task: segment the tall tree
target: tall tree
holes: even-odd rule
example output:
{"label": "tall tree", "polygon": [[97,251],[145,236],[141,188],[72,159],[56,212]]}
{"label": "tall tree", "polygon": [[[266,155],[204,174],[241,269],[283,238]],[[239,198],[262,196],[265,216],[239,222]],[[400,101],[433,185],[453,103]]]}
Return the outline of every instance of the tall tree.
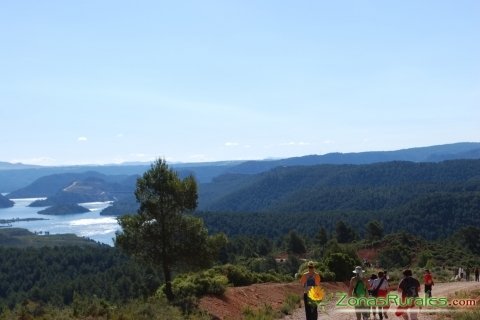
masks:
{"label": "tall tree", "polygon": [[325,246],[328,240],[328,237],[327,232],[324,227],[321,227],[316,235],[314,240],[316,244],[317,244],[323,247],[324,246]]}
{"label": "tall tree", "polygon": [[348,243],[353,241],[356,237],[355,231],[348,225],[343,221],[339,220],[336,225],[336,229],[335,230],[338,243]]}
{"label": "tall tree", "polygon": [[306,249],[304,241],[295,231],[291,230],[289,233],[287,241],[287,250],[289,253],[302,254],[306,253]]}
{"label": "tall tree", "polygon": [[172,289],[172,271],[180,269],[190,269],[209,265],[217,254],[220,247],[224,245],[226,240],[224,235],[208,236],[208,232],[200,219],[184,215],[197,207],[197,185],[195,179],[191,176],[181,179],[176,172],[170,169],[164,159],[158,159],[152,165],[137,181],[135,195],[140,207],[137,215],[127,215],[117,218],[122,229],[116,236],[115,244],[128,253],[145,262],[161,268],[165,282],[165,293],[168,300],[172,301],[174,297]]}
{"label": "tall tree", "polygon": [[384,234],[383,228],[382,224],[378,221],[374,220],[367,223],[366,228],[366,239],[370,241],[373,241],[382,239]]}

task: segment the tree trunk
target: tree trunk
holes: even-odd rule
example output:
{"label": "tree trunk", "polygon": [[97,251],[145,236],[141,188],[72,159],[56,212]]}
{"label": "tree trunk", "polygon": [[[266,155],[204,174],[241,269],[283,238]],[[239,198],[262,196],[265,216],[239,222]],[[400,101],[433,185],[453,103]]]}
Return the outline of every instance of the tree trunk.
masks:
{"label": "tree trunk", "polygon": [[163,271],[165,282],[165,293],[168,301],[171,302],[174,300],[174,296],[172,288],[172,284],[171,273],[169,266],[164,261],[163,266]]}

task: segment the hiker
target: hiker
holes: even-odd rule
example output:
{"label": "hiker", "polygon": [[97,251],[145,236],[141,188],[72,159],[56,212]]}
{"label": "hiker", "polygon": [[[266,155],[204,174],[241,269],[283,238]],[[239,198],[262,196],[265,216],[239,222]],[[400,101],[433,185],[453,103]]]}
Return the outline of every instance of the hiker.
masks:
{"label": "hiker", "polygon": [[[348,293],[350,297],[362,298],[367,297],[367,290],[368,286],[363,276],[364,271],[363,271],[361,266],[356,266],[353,272],[355,275],[351,278],[350,282],[349,291]],[[355,305],[356,320],[365,320],[369,318],[368,310],[364,303],[359,303]]]}
{"label": "hiker", "polygon": [[[375,280],[377,279],[377,275],[373,273],[367,281],[368,287],[368,295],[370,296],[374,296],[373,293],[373,289],[374,289],[373,285]],[[370,314],[370,311],[373,315],[374,320],[375,318],[376,312],[376,308],[375,306],[371,306],[369,312]]]}
{"label": "hiker", "polygon": [[[371,291],[371,295],[375,297],[378,297],[385,298],[386,301],[389,287],[387,278],[386,277],[385,272],[380,271],[379,273],[378,271],[378,277],[374,281],[372,286],[373,288]],[[380,320],[383,320],[383,318],[388,319],[387,311],[389,307],[388,305],[386,306],[378,306],[377,312]],[[374,320],[375,318],[375,312],[374,315]]]}
{"label": "hiker", "polygon": [[306,320],[318,320],[318,312],[316,304],[310,302],[308,296],[308,292],[312,287],[316,286],[320,286],[320,275],[315,271],[314,262],[310,260],[307,265],[309,270],[303,274],[300,281],[304,290],[304,296],[303,294],[306,317]]}
{"label": "hiker", "polygon": [[418,320],[417,315],[418,311],[413,298],[419,297],[418,293],[420,290],[420,285],[419,281],[415,278],[413,278],[412,272],[409,268],[403,271],[404,278],[399,282],[398,290],[401,294],[402,306],[399,306],[396,313],[397,316],[402,316],[404,320]]}
{"label": "hiker", "polygon": [[428,268],[425,270],[424,279],[424,289],[425,295],[429,298],[433,297],[432,296],[432,286],[434,285],[433,278]]}
{"label": "hiker", "polygon": [[478,267],[476,267],[475,270],[475,281],[479,282],[480,281],[479,277],[480,279],[480,271]]}

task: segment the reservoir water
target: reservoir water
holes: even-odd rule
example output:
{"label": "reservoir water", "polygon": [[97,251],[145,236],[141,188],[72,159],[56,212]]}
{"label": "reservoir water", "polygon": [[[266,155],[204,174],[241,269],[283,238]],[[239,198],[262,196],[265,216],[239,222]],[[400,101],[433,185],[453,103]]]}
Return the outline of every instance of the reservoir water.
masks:
{"label": "reservoir water", "polygon": [[10,208],[0,208],[0,219],[14,219],[41,218],[46,220],[19,221],[11,223],[12,227],[25,228],[32,232],[36,232],[56,234],[72,233],[82,237],[86,237],[112,246],[116,231],[120,229],[116,217],[106,216],[101,216],[100,212],[111,204],[110,202],[102,202],[80,203],[80,205],[90,210],[86,213],[58,215],[41,215],[36,212],[45,209],[40,207],[29,207],[27,206],[38,198],[29,198],[27,199],[12,199],[16,204]]}

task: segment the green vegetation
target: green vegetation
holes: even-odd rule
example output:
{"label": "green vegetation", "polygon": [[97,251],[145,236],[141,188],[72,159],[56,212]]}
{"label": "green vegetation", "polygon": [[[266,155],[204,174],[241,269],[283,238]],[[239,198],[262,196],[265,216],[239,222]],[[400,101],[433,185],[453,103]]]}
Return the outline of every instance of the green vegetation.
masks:
{"label": "green vegetation", "polygon": [[272,320],[276,319],[280,316],[279,312],[275,311],[272,307],[271,305],[265,305],[261,308],[255,310],[249,307],[246,307],[242,312],[244,320]]}
{"label": "green vegetation", "polygon": [[0,247],[0,302],[0,306],[12,308],[16,305],[28,300],[60,307],[71,304],[75,295],[81,297],[96,297],[114,303],[122,303],[135,298],[151,296],[162,282],[161,278],[153,269],[142,267],[112,247],[98,246],[59,246],[35,248],[8,248]]}
{"label": "green vegetation", "polygon": [[280,310],[282,314],[287,315],[292,314],[292,311],[296,309],[297,308],[301,307],[301,296],[296,294],[289,294],[284,301]]}
{"label": "green vegetation", "polygon": [[165,283],[165,293],[168,300],[172,302],[175,297],[172,288],[172,273],[176,270],[199,268],[211,265],[219,250],[226,240],[223,235],[208,236],[208,232],[200,219],[183,214],[195,209],[197,204],[197,187],[195,179],[191,176],[181,179],[176,172],[169,168],[165,160],[159,159],[152,164],[151,169],[144,173],[142,177],[138,179],[135,195],[140,205],[139,214],[122,216],[118,220],[122,230],[116,237],[115,244],[144,263],[154,266],[162,270]]}
{"label": "green vegetation", "polygon": [[90,239],[79,237],[73,234],[45,235],[37,235],[25,229],[17,228],[0,228],[0,247],[12,247],[21,248],[32,247],[39,248],[47,246],[51,247],[58,246],[103,246],[98,243]]}
{"label": "green vegetation", "polygon": [[13,310],[5,309],[0,315],[0,320],[24,319],[51,320],[76,320],[80,319],[103,320],[163,320],[167,319],[172,320],[211,320],[209,316],[197,311],[191,314],[184,314],[178,309],[168,304],[165,299],[153,297],[145,300],[132,300],[127,303],[116,305],[95,297],[91,298],[83,298],[75,297],[72,305],[60,308],[47,304],[37,302],[29,301],[16,306]]}
{"label": "green vegetation", "polygon": [[[307,260],[314,261],[323,281],[347,281],[352,275],[352,271],[367,254],[373,265],[368,271],[388,270],[392,282],[399,280],[403,268],[410,267],[418,278],[426,267],[431,269],[437,281],[449,281],[455,268],[480,266],[480,234],[478,210],[480,206],[480,161],[454,161],[442,163],[418,164],[399,162],[366,166],[331,166],[279,168],[257,176],[232,176],[219,178],[213,184],[222,184],[225,197],[211,194],[216,203],[227,203],[236,208],[264,208],[258,212],[193,212],[197,206],[197,183],[191,176],[182,177],[167,166],[164,160],[158,160],[138,179],[135,194],[139,213],[118,218],[122,229],[118,234],[113,248],[70,235],[54,236],[40,236],[21,229],[0,229],[0,319],[208,319],[196,309],[199,299],[206,294],[221,295],[231,286],[241,286],[264,282],[288,282],[306,271]],[[272,319],[288,312],[299,303],[299,296],[289,296],[279,311],[266,304],[261,310],[244,309],[244,319]]]}

